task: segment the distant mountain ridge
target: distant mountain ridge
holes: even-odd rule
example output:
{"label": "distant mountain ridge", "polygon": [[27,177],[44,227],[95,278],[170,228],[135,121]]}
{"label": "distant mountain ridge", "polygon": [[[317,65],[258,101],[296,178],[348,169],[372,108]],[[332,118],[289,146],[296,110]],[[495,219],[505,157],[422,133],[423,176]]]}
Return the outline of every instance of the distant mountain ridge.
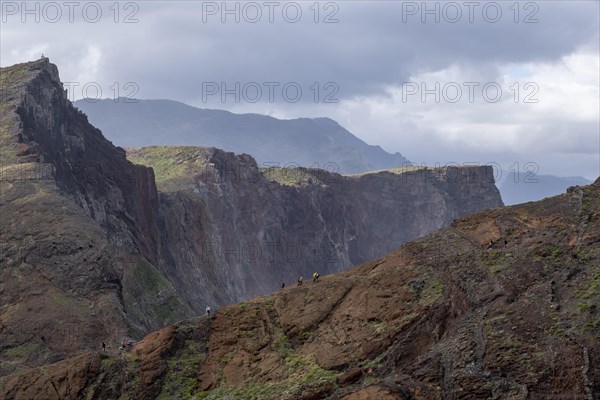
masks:
{"label": "distant mountain ridge", "polygon": [[171,100],[131,100],[127,102],[110,99],[95,100],[83,99],[75,102],[75,106],[88,115],[90,122],[101,129],[110,141],[121,147],[141,147],[153,145],[184,145],[214,147],[237,153],[246,153],[252,155],[260,165],[271,164],[282,166],[299,166],[320,168],[339,173],[357,173],[380,169],[399,167],[409,162],[401,153],[389,154],[379,146],[369,145],[330,118],[303,118],[283,120],[260,114],[237,114],[222,110],[198,108]]}
{"label": "distant mountain ridge", "polygon": [[562,177],[551,175],[532,175],[530,176],[525,173],[516,174],[513,172],[503,171],[505,178],[496,183],[500,191],[502,199],[506,205],[512,205],[541,200],[541,199],[561,194],[565,192],[570,186],[582,186],[591,184],[593,182],[583,177]]}

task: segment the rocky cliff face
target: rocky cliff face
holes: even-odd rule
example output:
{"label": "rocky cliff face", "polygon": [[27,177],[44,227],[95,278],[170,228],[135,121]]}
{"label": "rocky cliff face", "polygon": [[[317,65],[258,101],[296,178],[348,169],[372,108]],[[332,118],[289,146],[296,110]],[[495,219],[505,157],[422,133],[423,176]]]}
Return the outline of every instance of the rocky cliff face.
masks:
{"label": "rocky cliff face", "polygon": [[214,316],[182,322],[150,334],[123,356],[86,353],[70,360],[10,376],[2,382],[5,399],[101,399],[112,398],[151,399],[155,398],[248,399],[438,400],[447,399],[596,399],[600,392],[600,177],[592,186],[570,188],[566,194],[535,203],[486,211],[455,221],[451,226],[403,246],[382,258],[322,279],[219,310]]}
{"label": "rocky cliff face", "polygon": [[154,266],[160,262],[160,233],[158,229],[158,198],[152,170],[127,161],[123,150],[113,146],[67,100],[55,66],[44,60],[1,69],[0,176],[0,336],[1,374],[27,365],[31,366],[63,358],[84,348],[96,348],[102,341],[115,343],[128,334],[146,332],[153,327],[157,328],[192,313],[187,304]]}
{"label": "rocky cliff face", "polygon": [[400,244],[450,224],[454,219],[479,210],[499,206],[501,202],[493,183],[491,167],[427,169],[345,176],[314,169],[277,169],[259,170],[254,159],[245,155],[239,156],[212,148],[180,147],[152,147],[143,149],[129,149],[128,155],[131,160],[154,168],[157,172],[163,222],[163,254],[169,257],[173,268],[163,271],[181,292],[202,308],[207,301],[211,304],[226,304],[277,289],[283,283],[292,284],[301,276],[309,279],[314,271],[325,274],[339,271],[385,254]]}
{"label": "rocky cliff face", "polygon": [[114,146],[102,136],[101,132],[88,123],[86,116],[73,107],[68,100],[59,79],[57,67],[46,60],[32,64],[30,70],[35,75],[28,83],[22,101],[16,109],[20,122],[21,154],[28,155],[30,160],[53,165],[55,180],[61,190],[71,195],[90,217],[102,225],[109,232],[120,236],[125,232],[127,237],[120,237],[114,241],[129,242],[128,246],[137,248],[152,262],[156,263],[159,257],[157,251],[159,234],[156,221],[158,198],[152,170],[141,166],[134,165],[127,161],[123,150]]}
{"label": "rocky cliff face", "polygon": [[[303,275],[308,278],[315,269],[324,275],[384,254],[397,245],[448,224],[457,217],[502,203],[487,168],[456,168],[382,173],[348,177],[317,170],[259,170],[251,157],[202,148],[153,148],[134,151],[128,156],[138,164],[128,161],[125,151],[109,143],[66,98],[56,67],[44,59],[0,70],[1,101],[0,106],[0,305],[0,375],[58,360],[99,346],[103,341],[113,346],[126,335],[138,336],[203,311],[205,304],[222,305],[268,292]],[[137,164],[153,166],[161,191],[157,191],[153,169]]]}

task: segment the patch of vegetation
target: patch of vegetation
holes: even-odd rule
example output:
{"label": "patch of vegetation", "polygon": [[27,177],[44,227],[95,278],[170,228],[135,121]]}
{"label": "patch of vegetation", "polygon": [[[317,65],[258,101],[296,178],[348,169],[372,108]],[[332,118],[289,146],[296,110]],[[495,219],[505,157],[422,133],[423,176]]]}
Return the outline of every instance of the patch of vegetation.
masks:
{"label": "patch of vegetation", "polygon": [[123,295],[127,312],[136,319],[144,319],[149,317],[165,325],[174,323],[185,315],[187,311],[187,307],[170,283],[159,272],[153,265],[143,258],[127,269],[123,283]]}
{"label": "patch of vegetation", "polygon": [[374,384],[379,382],[379,378],[378,378],[374,376],[368,376],[363,380],[364,386],[370,386]]}
{"label": "patch of vegetation", "polygon": [[200,147],[188,146],[150,146],[142,149],[138,149],[128,152],[127,158],[133,163],[151,167],[154,171],[157,187],[162,191],[175,191],[187,187],[191,182],[190,177],[202,167],[202,160],[199,155],[204,149]]}
{"label": "patch of vegetation", "polygon": [[489,252],[483,254],[482,259],[482,263],[487,266],[493,266],[497,264],[500,261],[501,253],[493,251],[489,251]]}
{"label": "patch of vegetation", "polygon": [[233,351],[215,359],[216,362],[224,367],[232,361],[235,353],[234,351]]}
{"label": "patch of vegetation", "polygon": [[[339,373],[334,371],[325,370],[318,366],[314,355],[301,354],[293,349],[288,338],[279,326],[275,326],[274,338],[271,347],[279,354],[284,371],[282,375],[283,379],[279,381],[272,381],[258,382],[254,380],[249,380],[236,387],[228,387],[223,378],[221,386],[214,389],[195,393],[196,399],[217,400],[215,399],[246,400],[252,399],[259,400],[290,400],[298,397],[298,393],[325,385],[335,385],[335,380]],[[215,360],[221,369],[227,366],[236,354],[235,350]]]}
{"label": "patch of vegetation", "polygon": [[6,377],[16,371],[17,365],[15,362],[4,361],[0,366],[0,387],[3,387]]}
{"label": "patch of vegetation", "polygon": [[588,212],[593,202],[593,199],[588,196],[586,196],[584,195],[582,199],[581,206],[581,210],[584,212]]}
{"label": "patch of vegetation", "polygon": [[235,388],[222,387],[206,392],[200,392],[196,394],[196,399],[201,400],[261,400],[274,399],[279,390],[277,385],[272,383],[260,384],[253,382],[245,382],[242,386]]}
{"label": "patch of vegetation", "polygon": [[406,325],[413,321],[414,319],[420,315],[420,314],[416,312],[412,312],[402,316],[401,318],[394,320],[392,326],[387,330],[395,331],[397,331],[396,332],[400,330]]}
{"label": "patch of vegetation", "polygon": [[8,349],[4,353],[8,356],[12,358],[24,358],[28,357],[31,353],[39,352],[40,348],[40,345],[31,342],[27,343]]}
{"label": "patch of vegetation", "polygon": [[378,323],[374,322],[370,324],[373,330],[374,328],[375,334],[381,334],[385,332],[387,327],[387,326],[386,322],[380,322]]}
{"label": "patch of vegetation", "polygon": [[382,364],[387,355],[387,352],[385,352],[372,359],[366,359],[360,362],[359,365],[360,368],[368,371],[369,369],[376,370],[381,367]]}
{"label": "patch of vegetation", "polygon": [[304,181],[306,181],[310,178],[316,180],[316,178],[311,178],[312,176],[304,171],[303,169],[297,168],[260,168],[261,173],[265,176],[268,180],[276,182],[282,185],[290,186],[297,185]]}
{"label": "patch of vegetation", "polygon": [[162,321],[163,320],[168,320],[172,318],[173,318],[173,311],[168,305],[164,304],[158,304],[153,307],[153,308],[156,313],[156,315],[160,317]]}
{"label": "patch of vegetation", "polygon": [[[50,200],[50,193],[45,190],[42,186],[35,184],[30,185],[31,192],[19,198],[14,200],[14,204],[21,205],[23,206],[29,203],[43,204],[44,200]],[[29,182],[35,182],[33,179]]]}
{"label": "patch of vegetation", "polygon": [[347,174],[347,176],[361,176],[369,174],[374,174],[384,172],[389,172],[395,174],[400,174],[414,171],[431,169],[431,167],[423,166],[418,166],[407,165],[395,168],[375,170],[369,171],[363,173],[355,174]]}
{"label": "patch of vegetation", "polygon": [[444,287],[441,282],[438,281],[433,278],[429,278],[425,279],[426,285],[423,289],[421,299],[424,300],[425,304],[428,305],[432,304],[443,296]]}
{"label": "patch of vegetation", "polygon": [[554,324],[547,329],[547,334],[554,336],[561,336],[565,333],[563,328],[558,324]]}
{"label": "patch of vegetation", "polygon": [[2,117],[0,120],[0,163],[5,165],[19,162],[13,145],[17,142],[14,132],[19,131],[17,126],[18,120],[14,112],[21,100],[24,96],[29,82],[34,76],[29,64],[21,64],[14,66],[5,68],[1,68],[0,77],[0,97],[2,100],[0,103],[0,113]]}
{"label": "patch of vegetation", "polygon": [[184,347],[166,361],[167,365],[167,371],[164,378],[161,392],[157,399],[170,399],[175,398],[192,399],[195,393],[198,381],[197,381],[200,368],[205,356],[202,352],[199,343],[192,341],[187,341]]}
{"label": "patch of vegetation", "polygon": [[559,258],[562,253],[562,249],[558,246],[554,244],[552,244],[545,246],[535,246],[532,252],[535,260],[540,261],[545,258]]}
{"label": "patch of vegetation", "polygon": [[275,339],[273,342],[276,351],[284,358],[288,356],[293,351],[289,342],[289,338],[282,332],[280,328],[277,328],[275,332]]}
{"label": "patch of vegetation", "polygon": [[16,65],[6,68],[2,68],[0,75],[0,85],[2,88],[16,86],[23,83],[29,79],[32,74],[27,63]]}
{"label": "patch of vegetation", "polygon": [[322,369],[316,362],[315,354],[311,355],[297,355],[288,357],[286,360],[287,365],[291,366],[295,369],[295,373],[300,374],[300,382],[309,384],[322,383],[334,383],[339,373],[336,371]]}
{"label": "patch of vegetation", "polygon": [[577,305],[578,310],[581,318],[583,318],[582,325],[583,332],[595,334],[600,331],[600,317],[597,311],[600,306],[600,265],[595,263],[591,276],[587,279],[587,285],[583,288],[576,291],[575,296],[581,300]]}
{"label": "patch of vegetation", "polygon": [[598,331],[600,331],[600,319],[596,319],[595,321],[589,321],[584,324],[583,331],[587,333],[590,333],[597,334]]}
{"label": "patch of vegetation", "polygon": [[102,369],[99,377],[95,381],[99,383],[108,385],[113,393],[122,393],[118,400],[125,400],[132,398],[131,393],[140,393],[142,386],[141,380],[139,372],[140,364],[139,358],[130,353],[126,352],[114,357],[101,357]]}
{"label": "patch of vegetation", "polygon": [[311,295],[307,294],[304,298],[304,300],[305,304],[309,304],[315,300],[317,298],[313,295]]}
{"label": "patch of vegetation", "polygon": [[591,299],[600,297],[600,271],[594,273],[591,277],[589,281],[589,285],[584,289],[576,291],[576,297],[584,299]]}
{"label": "patch of vegetation", "polygon": [[275,297],[273,296],[268,296],[263,299],[262,303],[264,306],[266,310],[271,311],[274,309]]}
{"label": "patch of vegetation", "polygon": [[[493,343],[495,343],[497,347],[503,348],[506,352],[508,356],[512,357],[515,354],[508,354],[511,353],[518,352],[520,348],[522,348],[523,344],[517,337],[513,335],[509,332],[502,328],[493,327],[493,322],[487,321],[483,324],[484,332],[485,336]],[[496,321],[504,320],[506,318],[503,316],[496,318]]]}
{"label": "patch of vegetation", "polygon": [[559,257],[561,254],[561,248],[555,245],[551,245],[548,249],[550,253],[551,256],[555,258]]}
{"label": "patch of vegetation", "polygon": [[581,302],[577,304],[579,311],[583,313],[591,310],[592,309],[592,305],[590,303],[586,302]]}
{"label": "patch of vegetation", "polygon": [[252,331],[242,331],[238,329],[236,329],[235,332],[237,338],[248,338],[253,337],[255,333]]}
{"label": "patch of vegetation", "polygon": [[196,393],[196,398],[206,400],[291,400],[298,397],[298,393],[311,387],[318,387],[325,384],[329,384],[334,385],[338,373],[335,371],[324,370],[317,365],[314,354],[309,356],[291,353],[286,358],[286,367],[290,369],[290,373],[287,379],[277,382],[270,382],[260,383],[253,381],[248,381],[237,387],[232,387],[222,386],[213,390],[200,392]]}
{"label": "patch of vegetation", "polygon": [[90,311],[89,308],[79,303],[74,299],[63,294],[54,294],[49,296],[54,303],[64,308],[77,312],[81,314],[89,314]]}

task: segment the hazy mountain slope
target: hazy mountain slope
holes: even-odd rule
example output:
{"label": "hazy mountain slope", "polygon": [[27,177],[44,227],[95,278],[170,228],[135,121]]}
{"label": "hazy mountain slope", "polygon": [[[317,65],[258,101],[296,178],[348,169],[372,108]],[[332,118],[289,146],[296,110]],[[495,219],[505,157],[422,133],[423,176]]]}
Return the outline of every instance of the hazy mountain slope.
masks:
{"label": "hazy mountain slope", "polygon": [[252,155],[260,165],[267,163],[277,163],[281,166],[290,165],[325,168],[333,172],[353,173],[401,166],[408,162],[400,153],[390,154],[379,147],[368,145],[332,120],[327,118],[281,120],[259,114],[235,114],[221,110],[195,108],[175,101],[165,100],[137,100],[133,102],[114,101],[108,98],[94,102],[85,99],[75,102],[76,106],[88,115],[90,121],[104,132],[108,139],[122,147],[140,147],[152,145],[186,145],[215,147],[238,153],[246,153]]}
{"label": "hazy mountain slope", "polygon": [[592,184],[592,182],[582,177],[561,177],[550,175],[533,175],[529,176],[526,172],[517,175],[513,172],[506,172],[506,178],[498,186],[503,200],[506,205],[511,205],[540,200],[546,197],[554,196],[563,193],[569,186],[584,185]]}
{"label": "hazy mountain slope", "polygon": [[5,398],[92,399],[119,398],[141,399],[189,397],[203,399],[341,399],[345,400],[540,399],[596,399],[600,391],[600,178],[591,186],[574,188],[565,194],[530,204],[484,211],[454,222],[452,226],[405,245],[382,258],[332,276],[219,310],[213,318],[204,317],[174,325],[149,335],[122,358],[89,353],[64,362],[10,376],[2,382]]}

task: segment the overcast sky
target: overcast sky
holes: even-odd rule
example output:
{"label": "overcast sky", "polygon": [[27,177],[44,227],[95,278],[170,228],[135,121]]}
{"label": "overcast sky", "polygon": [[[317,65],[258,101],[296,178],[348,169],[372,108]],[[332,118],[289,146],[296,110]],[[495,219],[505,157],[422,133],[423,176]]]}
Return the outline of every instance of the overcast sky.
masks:
{"label": "overcast sky", "polygon": [[[526,163],[536,163],[539,174],[580,175],[594,180],[600,173],[600,110],[599,5],[597,1],[567,1],[431,2],[370,1],[300,2],[226,2],[177,1],[165,2],[74,2],[74,6],[59,2],[28,3],[3,1],[0,32],[0,65],[5,66],[38,58],[43,53],[58,65],[63,82],[78,82],[79,86],[71,85],[73,97],[97,96],[95,87],[102,88],[102,97],[127,96],[148,99],[172,99],[200,107],[267,114],[280,118],[327,116],[333,118],[367,143],[381,145],[387,152],[400,152],[414,162],[432,165],[439,163],[493,162],[523,171]],[[223,100],[223,89],[230,90]]]}

